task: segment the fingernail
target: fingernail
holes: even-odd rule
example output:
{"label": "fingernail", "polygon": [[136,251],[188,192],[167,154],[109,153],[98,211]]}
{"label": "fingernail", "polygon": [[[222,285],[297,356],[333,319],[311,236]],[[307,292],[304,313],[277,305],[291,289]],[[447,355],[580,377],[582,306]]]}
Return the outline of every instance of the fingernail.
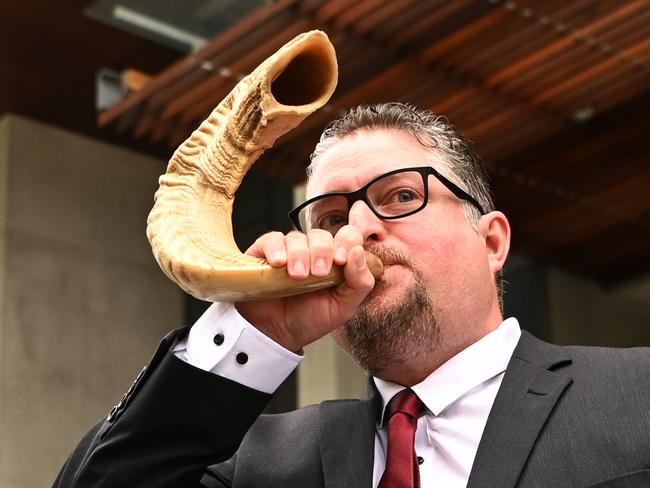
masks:
{"label": "fingernail", "polygon": [[281,251],[275,251],[272,255],[272,259],[277,262],[283,262],[286,258],[285,253]]}
{"label": "fingernail", "polygon": [[304,264],[300,261],[296,261],[293,266],[292,270],[294,275],[298,275],[301,276],[306,274],[306,270]]}
{"label": "fingernail", "polygon": [[336,261],[340,262],[344,262],[347,258],[347,251],[344,247],[340,247],[335,253],[335,257]]}
{"label": "fingernail", "polygon": [[366,263],[365,254],[361,254],[355,259],[355,263],[358,269],[361,270],[365,268],[366,267]]}
{"label": "fingernail", "polygon": [[317,258],[315,262],[314,263],[314,269],[316,272],[323,273],[326,271],[326,261],[322,258]]}

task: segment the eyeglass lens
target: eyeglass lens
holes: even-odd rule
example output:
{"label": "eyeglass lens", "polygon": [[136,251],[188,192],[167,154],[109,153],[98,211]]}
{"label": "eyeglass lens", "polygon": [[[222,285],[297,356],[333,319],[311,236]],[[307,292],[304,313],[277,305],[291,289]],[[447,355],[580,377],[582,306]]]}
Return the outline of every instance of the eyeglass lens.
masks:
{"label": "eyeglass lens", "polygon": [[[395,218],[418,210],[425,205],[425,188],[422,174],[416,171],[405,171],[380,178],[371,184],[366,190],[367,202],[376,213],[382,217]],[[340,228],[348,223],[348,216],[349,212],[347,196],[336,195],[332,196],[326,196],[313,202],[301,210],[299,217],[301,227],[306,230],[313,229],[322,229],[328,231],[334,235]],[[359,200],[364,197],[358,195]]]}

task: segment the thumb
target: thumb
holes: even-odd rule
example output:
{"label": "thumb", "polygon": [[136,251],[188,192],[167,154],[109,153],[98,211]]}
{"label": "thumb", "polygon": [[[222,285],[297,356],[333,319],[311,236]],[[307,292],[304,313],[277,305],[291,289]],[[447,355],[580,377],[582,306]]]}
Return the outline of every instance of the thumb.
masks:
{"label": "thumb", "polygon": [[345,280],[335,290],[335,297],[341,309],[341,315],[347,319],[353,314],[355,310],[362,302],[373,288],[375,284],[375,279],[369,269],[366,259],[366,255],[362,246],[358,245],[350,249],[347,261],[343,269]]}

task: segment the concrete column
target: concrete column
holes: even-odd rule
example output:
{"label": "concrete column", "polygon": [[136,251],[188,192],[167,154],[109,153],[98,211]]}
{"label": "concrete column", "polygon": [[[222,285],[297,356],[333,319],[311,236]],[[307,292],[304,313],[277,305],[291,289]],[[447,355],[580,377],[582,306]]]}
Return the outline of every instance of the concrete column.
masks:
{"label": "concrete column", "polygon": [[163,334],[183,323],[183,293],[163,275],[152,256],[145,234],[146,219],[164,162],[19,117],[7,116],[0,123],[0,433],[0,486],[7,488],[32,488],[50,486],[68,454],[86,430],[108,412],[147,361]]}
{"label": "concrete column", "polygon": [[367,376],[351,358],[337,346],[333,339],[328,335],[305,348],[305,358],[298,370],[298,406],[303,406],[331,399],[356,398],[361,398],[365,395],[367,388]]}

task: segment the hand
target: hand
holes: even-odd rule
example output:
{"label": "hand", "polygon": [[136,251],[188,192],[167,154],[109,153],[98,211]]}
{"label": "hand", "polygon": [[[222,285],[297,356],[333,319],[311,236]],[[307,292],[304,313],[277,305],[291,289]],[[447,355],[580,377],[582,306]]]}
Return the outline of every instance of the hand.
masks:
{"label": "hand", "polygon": [[375,282],[366,262],[361,231],[355,227],[348,225],[341,228],[334,237],[328,232],[318,229],[309,231],[307,235],[294,231],[285,236],[278,231],[262,235],[245,253],[266,259],[272,267],[286,267],[290,277],[301,281],[310,275],[323,276],[328,274],[333,264],[343,266],[344,282],[335,287],[290,297],[237,303],[236,308],[243,317],[266,335],[291,351],[298,352],[305,346],[339,327],[351,317],[373,287]]}

